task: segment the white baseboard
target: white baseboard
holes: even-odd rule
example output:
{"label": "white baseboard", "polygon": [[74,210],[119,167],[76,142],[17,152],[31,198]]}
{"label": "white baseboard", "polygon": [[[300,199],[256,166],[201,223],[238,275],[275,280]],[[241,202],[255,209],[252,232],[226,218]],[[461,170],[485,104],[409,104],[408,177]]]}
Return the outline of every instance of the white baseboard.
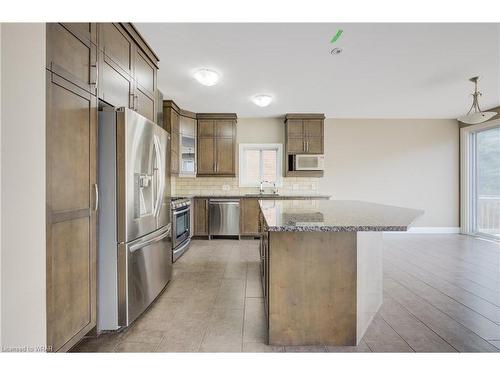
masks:
{"label": "white baseboard", "polygon": [[407,233],[418,234],[456,234],[460,233],[460,228],[458,227],[410,227],[408,231],[406,232],[396,232],[388,231],[390,232],[385,232],[383,233],[398,234],[403,234]]}

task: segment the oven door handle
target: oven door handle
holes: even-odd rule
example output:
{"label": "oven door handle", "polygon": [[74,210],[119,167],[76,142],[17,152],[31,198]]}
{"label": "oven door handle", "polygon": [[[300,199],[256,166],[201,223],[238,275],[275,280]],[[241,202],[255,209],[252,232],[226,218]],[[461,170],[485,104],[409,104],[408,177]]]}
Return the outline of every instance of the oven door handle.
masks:
{"label": "oven door handle", "polygon": [[188,207],[179,211],[173,211],[173,215],[176,216],[183,213],[187,212],[191,209]]}

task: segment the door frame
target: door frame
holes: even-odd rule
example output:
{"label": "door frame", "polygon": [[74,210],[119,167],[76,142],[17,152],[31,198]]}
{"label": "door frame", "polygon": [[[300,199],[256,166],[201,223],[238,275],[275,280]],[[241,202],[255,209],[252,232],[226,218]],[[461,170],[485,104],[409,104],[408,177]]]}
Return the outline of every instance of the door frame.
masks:
{"label": "door frame", "polygon": [[476,139],[477,133],[494,128],[500,127],[500,119],[495,119],[480,124],[467,126],[460,128],[460,233],[479,237],[492,240],[498,241],[497,237],[476,231],[476,194],[477,190],[476,165]]}

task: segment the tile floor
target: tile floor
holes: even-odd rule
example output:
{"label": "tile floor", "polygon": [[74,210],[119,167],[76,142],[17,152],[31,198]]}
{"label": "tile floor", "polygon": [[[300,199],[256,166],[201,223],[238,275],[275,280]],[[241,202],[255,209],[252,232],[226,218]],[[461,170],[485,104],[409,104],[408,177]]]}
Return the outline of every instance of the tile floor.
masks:
{"label": "tile floor", "polygon": [[384,239],[384,299],[382,307],[358,347],[272,347],[265,344],[266,338],[263,302],[259,276],[258,241],[246,240],[195,240],[187,253],[174,264],[173,280],[159,298],[133,325],[123,332],[103,334],[97,338],[87,338],[72,350],[78,352],[372,352],[477,352],[500,351],[500,244],[458,235],[406,235],[386,235]]}

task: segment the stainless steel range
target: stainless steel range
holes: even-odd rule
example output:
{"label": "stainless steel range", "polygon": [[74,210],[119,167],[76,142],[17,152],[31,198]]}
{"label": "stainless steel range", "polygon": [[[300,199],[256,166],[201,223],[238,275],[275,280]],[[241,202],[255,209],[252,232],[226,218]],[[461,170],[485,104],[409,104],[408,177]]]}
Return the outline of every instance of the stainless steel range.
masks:
{"label": "stainless steel range", "polygon": [[190,224],[191,201],[187,198],[177,198],[172,200],[171,204],[172,218],[172,244],[173,254],[172,258],[174,262],[189,249],[191,233]]}

